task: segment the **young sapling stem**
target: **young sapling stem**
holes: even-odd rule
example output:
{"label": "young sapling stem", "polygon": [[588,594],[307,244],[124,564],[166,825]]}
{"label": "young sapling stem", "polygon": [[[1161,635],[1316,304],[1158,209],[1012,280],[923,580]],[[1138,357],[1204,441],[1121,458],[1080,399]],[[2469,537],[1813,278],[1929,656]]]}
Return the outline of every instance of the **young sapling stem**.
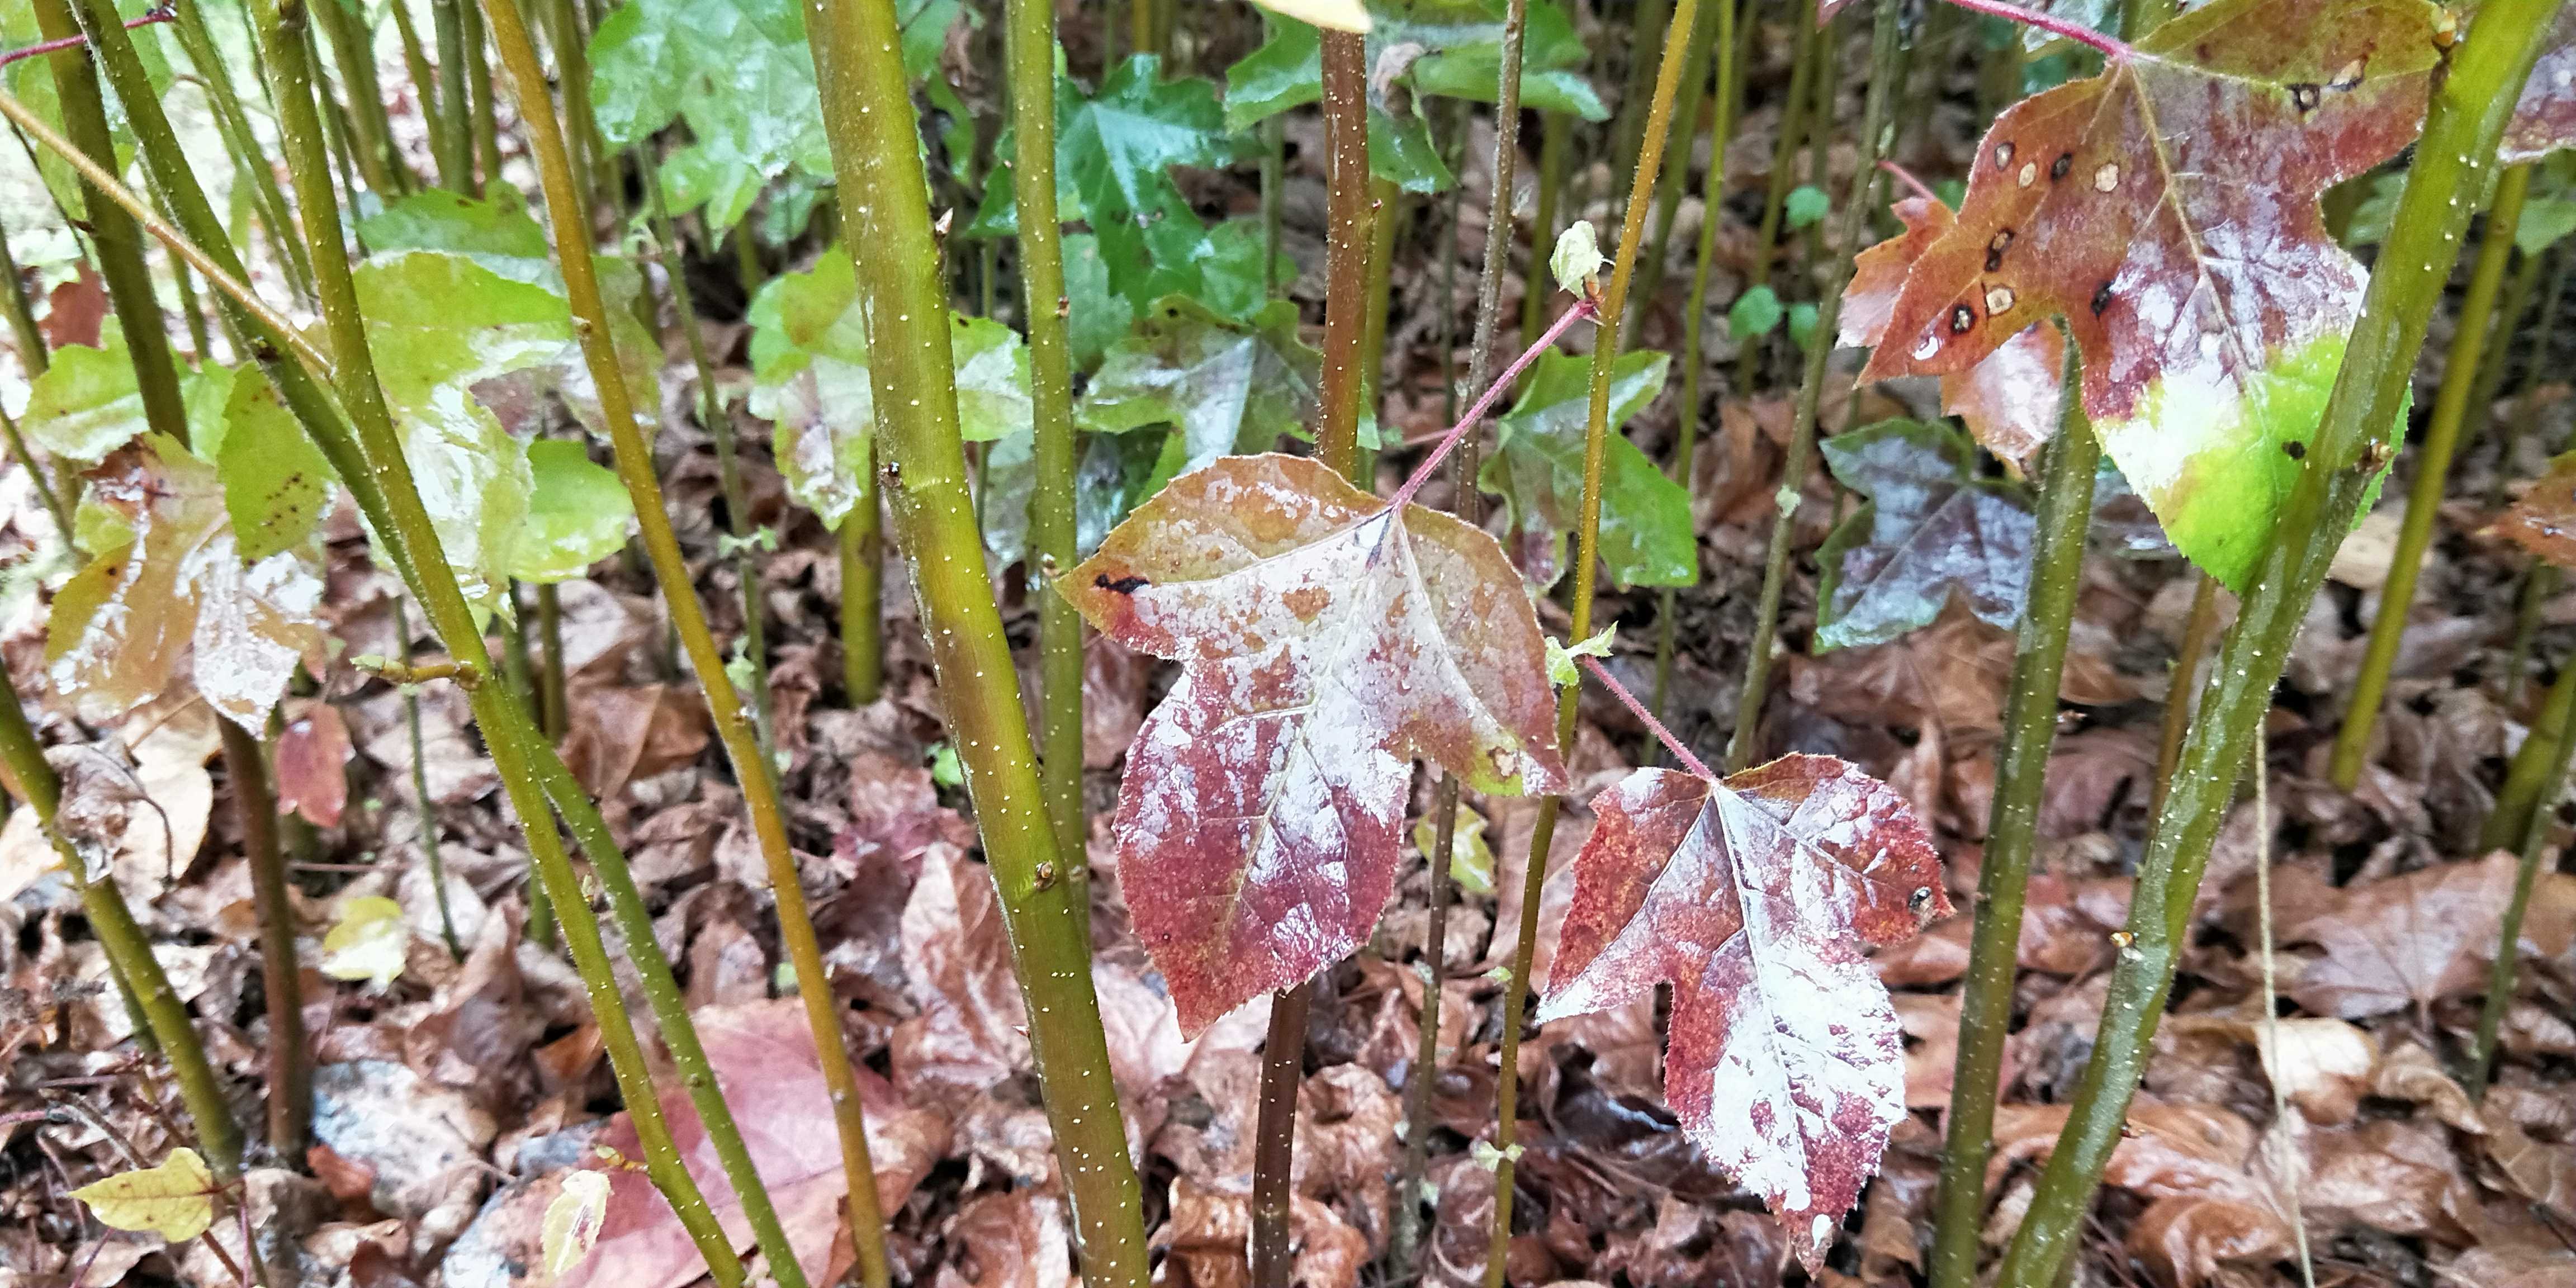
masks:
{"label": "young sapling stem", "polygon": [[1481,421],[1500,395],[1511,388],[1538,355],[1552,348],[1559,337],[1577,322],[1599,316],[1599,303],[1587,298],[1564,310],[1550,327],[1535,340],[1496,379],[1489,383],[1463,416],[1441,437],[1390,501],[1389,509],[1398,510],[1410,503],[1436,468]]}
{"label": "young sapling stem", "polygon": [[[2513,995],[2520,949],[2520,934],[2535,885],[2547,833],[2566,788],[2571,762],[2576,762],[2576,739],[2566,738],[2563,726],[2550,751],[2550,767],[2541,793],[2528,816],[2519,841],[2515,887],[2503,913],[2486,990],[2462,1082],[2473,1099],[2481,1099],[2490,1080],[2500,1027]],[[2565,689],[2576,695],[2576,658],[2569,658],[2552,690]]]}
{"label": "young sapling stem", "polygon": [[1714,781],[1721,777],[1675,736],[1651,710],[1620,683],[1597,658],[1584,654],[1575,659],[1581,667],[1594,675],[1630,713],[1640,720],[1660,746],[1673,755],[1677,763],[1693,775]]}

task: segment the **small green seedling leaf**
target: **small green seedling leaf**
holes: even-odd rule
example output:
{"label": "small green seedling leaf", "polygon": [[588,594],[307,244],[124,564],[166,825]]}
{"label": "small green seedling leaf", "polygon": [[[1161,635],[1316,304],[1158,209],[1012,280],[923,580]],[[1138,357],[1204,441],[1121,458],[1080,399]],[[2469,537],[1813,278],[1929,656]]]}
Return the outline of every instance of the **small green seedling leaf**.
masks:
{"label": "small green seedling leaf", "polygon": [[1823,190],[1812,185],[1800,185],[1786,195],[1783,212],[1787,225],[1790,229],[1803,229],[1822,220],[1829,211],[1829,197]]}
{"label": "small green seedling leaf", "polygon": [[565,1173],[558,1191],[545,1210],[541,1229],[540,1252],[546,1280],[551,1282],[571,1270],[590,1253],[601,1233],[611,1188],[610,1177],[600,1170],[578,1169]]}
{"label": "small green seedling leaf", "polygon": [[204,1161],[192,1148],[174,1148],[160,1165],[117,1174],[72,1191],[72,1196],[87,1205],[100,1222],[115,1229],[156,1234],[175,1244],[203,1234],[213,1223],[216,1184]]}
{"label": "small green seedling leaf", "polygon": [[1580,683],[1580,671],[1575,659],[1584,656],[1605,659],[1611,655],[1617,628],[1613,626],[1569,647],[1551,636],[1546,639],[1546,664],[1552,682],[1560,689]]}
{"label": "small green seedling leaf", "polygon": [[[1451,879],[1465,892],[1480,895],[1492,893],[1494,857],[1485,836],[1488,821],[1480,814],[1462,802],[1457,809],[1449,859]],[[1412,835],[1416,849],[1430,859],[1436,851],[1438,830],[1431,819],[1418,819]]]}
{"label": "small green seedling leaf", "polygon": [[320,970],[331,978],[350,981],[367,981],[374,988],[383,989],[404,972],[411,935],[399,902],[382,896],[364,896],[350,900],[343,910],[340,921],[325,935]]}
{"label": "small green seedling leaf", "polygon": [[1782,323],[1785,310],[1776,292],[1769,286],[1761,285],[1742,293],[1728,310],[1729,337],[1738,342],[1768,335]]}
{"label": "small green seedling leaf", "polygon": [[1791,342],[1803,350],[1814,342],[1819,318],[1819,309],[1815,303],[1802,301],[1791,306],[1787,312],[1787,329]]}
{"label": "small green seedling leaf", "polygon": [[1579,220],[1564,230],[1556,240],[1549,262],[1552,274],[1561,288],[1570,293],[1588,298],[1599,290],[1598,273],[1606,262],[1600,251],[1596,229],[1589,220]]}
{"label": "small green seedling leaf", "polygon": [[937,785],[954,789],[962,787],[965,781],[961,760],[954,745],[944,741],[932,746],[930,767],[933,780]]}

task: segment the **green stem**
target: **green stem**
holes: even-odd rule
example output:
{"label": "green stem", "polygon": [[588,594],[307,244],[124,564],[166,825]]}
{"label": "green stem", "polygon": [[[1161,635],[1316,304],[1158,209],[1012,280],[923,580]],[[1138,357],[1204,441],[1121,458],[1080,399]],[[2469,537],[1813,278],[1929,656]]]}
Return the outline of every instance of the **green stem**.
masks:
{"label": "green stem", "polygon": [[1545,289],[1547,252],[1556,234],[1571,145],[1572,118],[1562,113],[1543,112],[1530,262],[1525,277],[1520,332],[1524,338],[1537,335],[1544,325],[1544,304],[1549,292]]}
{"label": "green stem", "polygon": [[[1830,191],[1830,156],[1833,139],[1838,82],[1840,47],[1829,25],[1820,25],[1812,58],[1810,90],[1811,97],[1806,124],[1806,141],[1810,163],[1808,183],[1819,191]],[[1820,220],[1806,225],[1801,241],[1800,283],[1812,280],[1814,263],[1823,252],[1824,222]],[[1885,69],[1892,86],[1903,86],[1903,45],[1899,46],[1898,61]]]}
{"label": "green stem", "polygon": [[1266,294],[1276,298],[1281,288],[1277,267],[1280,255],[1284,184],[1285,119],[1283,115],[1273,115],[1261,123],[1260,206],[1264,248],[1263,273]]}
{"label": "green stem", "polygon": [[463,11],[472,0],[430,0],[437,51],[438,87],[434,105],[437,118],[432,133],[432,143],[442,186],[468,196],[477,194],[471,140],[468,77]]}
{"label": "green stem", "polygon": [[2204,572],[2200,572],[2171,675],[2161,723],[2157,770],[2150,801],[2150,818],[2159,815],[2170,788],[2193,712],[2193,695],[2197,692],[2201,665],[2216,631],[2218,582]]}
{"label": "green stem", "polygon": [[1985,849],[1958,1032],[1958,1046],[1929,1268],[1933,1288],[1966,1288],[1974,1282],[2001,1062],[2012,1010],[2016,959],[2044,777],[2056,729],[2061,673],[2073,612],[2082,587],[2082,565],[2100,446],[2081,408],[2078,349],[2070,339],[2066,346],[2059,426],[2041,481],[2027,606],[2020,625]]}
{"label": "green stem", "polygon": [[[454,926],[440,845],[439,823],[428,779],[423,725],[417,685],[401,685],[411,756],[411,784],[415,797],[417,832],[440,923],[442,938],[453,960],[462,962],[466,953]],[[413,638],[402,596],[396,595],[392,610],[400,660],[410,663]],[[540,908],[550,908],[542,882],[530,883],[529,914],[532,936],[539,921]],[[504,622],[505,642],[519,645],[511,651],[523,657],[525,648],[515,625]]]}
{"label": "green stem", "polygon": [[416,186],[393,141],[391,126],[377,77],[371,40],[342,0],[306,0],[330,51],[350,101],[350,127],[354,136],[356,161],[370,188],[388,200]]}
{"label": "green stem", "polygon": [[541,584],[535,589],[542,663],[537,673],[540,727],[549,743],[559,745],[569,731],[568,674],[562,643],[560,596],[555,584]]}
{"label": "green stem", "polygon": [[2501,446],[2489,501],[2500,509],[2505,500],[2507,487],[2516,470],[2521,445],[2537,427],[2542,405],[2539,393],[2542,372],[2548,372],[2571,264],[2576,264],[2576,253],[2560,248],[2543,253],[2551,262],[2522,383]]}
{"label": "green stem", "polygon": [[[2507,776],[2480,836],[2481,850],[2491,850],[2517,844],[2526,829],[2548,781],[2548,767],[2556,761],[2557,746],[2576,707],[2576,695],[2564,685],[2552,685],[2525,738],[2510,761]],[[2545,576],[2553,586],[2561,578],[2552,566],[2544,565],[2531,572],[2531,585],[2539,585]]]}
{"label": "green stem", "polygon": [[190,338],[191,357],[195,363],[214,362],[210,331],[189,271],[184,263],[173,256],[168,266],[179,301],[179,310]]}
{"label": "green stem", "polygon": [[[1591,364],[1584,461],[1584,486],[1577,520],[1570,638],[1590,637],[1597,575],[1602,481],[1607,452],[1610,391],[1627,302],[1664,151],[1699,0],[1675,0],[1620,228],[1619,247],[1601,296]],[[1518,1050],[1526,1021],[1538,912],[1555,826],[1565,798],[1551,794],[1538,805],[1527,856],[1512,968],[1503,1003],[1496,1128],[1496,1190],[1485,1275],[1485,1288],[1503,1288],[1514,1197],[1514,1159],[1518,1120]],[[1558,745],[1573,746],[1580,684],[1563,687],[1558,700]],[[1897,0],[1881,0],[1884,9]]]}
{"label": "green stem", "polygon": [[[280,136],[299,203],[334,361],[326,364],[355,432],[295,386],[303,374],[284,362],[269,367],[293,411],[347,483],[373,529],[388,540],[396,564],[427,611],[443,647],[476,676],[494,672],[479,627],[447,560],[412,475],[377,377],[349,264],[343,256],[344,230],[333,193],[309,61],[298,29],[304,16],[293,0],[258,0],[249,7],[278,111]],[[587,915],[558,917],[637,1136],[647,1175],[670,1204],[721,1288],[737,1288],[744,1276],[739,1259],[680,1158],[596,925]],[[557,908],[588,907],[530,764],[531,749],[544,750],[523,703],[502,683],[467,685],[469,701],[540,878]],[[174,203],[209,249],[230,258],[231,251],[201,194],[187,181],[189,200]],[[185,175],[185,156],[146,144],[146,157],[165,189],[184,186],[161,171]],[[248,313],[253,298],[235,277],[222,280]],[[270,348],[282,348],[280,332],[265,340]]]}
{"label": "green stem", "polygon": [[[1659,178],[1653,218],[1653,231],[1641,267],[1640,296],[1648,301],[1657,298],[1666,269],[1670,233],[1686,183],[1695,142],[1708,95],[1708,59],[1716,41],[1720,11],[1731,7],[1727,4],[1703,3],[1687,40],[1685,69],[1673,117],[1682,127],[1671,131]],[[1643,311],[1627,318],[1628,340],[1632,342]]]}
{"label": "green stem", "polygon": [[416,109],[429,136],[431,151],[434,159],[442,153],[444,124],[438,112],[436,72],[418,32],[408,0],[397,0],[387,6],[401,45],[407,74],[412,83]]}
{"label": "green stem", "polygon": [[[1695,491],[1695,460],[1702,409],[1702,383],[1707,364],[1704,342],[1708,290],[1725,187],[1726,160],[1737,109],[1742,47],[1736,36],[1736,0],[1718,0],[1711,6],[1718,14],[1714,44],[1719,60],[1711,130],[1712,154],[1703,189],[1703,217],[1694,254],[1693,275],[1684,310],[1678,435],[1672,475],[1688,494]],[[1655,677],[1650,710],[1660,720],[1666,716],[1676,646],[1677,588],[1665,587],[1658,595]],[[1643,764],[1661,763],[1661,744],[1649,736]]]}
{"label": "green stem", "polygon": [[[162,311],[153,289],[138,219],[96,186],[83,183],[83,209],[98,270],[104,280],[111,307],[124,332],[146,422],[154,432],[186,442],[187,422]],[[82,153],[113,171],[116,156],[92,49],[84,43],[47,56],[61,113],[62,131]],[[45,39],[77,39],[83,33],[67,0],[32,0],[31,6]],[[126,34],[120,22],[112,22],[120,36]]]}
{"label": "green stem", "polygon": [[[556,66],[558,86],[562,97],[562,117],[569,123],[564,131],[575,174],[581,177],[583,196],[594,203],[614,204],[614,190],[610,178],[612,162],[597,131],[590,96],[590,74],[586,49],[586,30],[577,0],[550,0],[542,15]],[[746,299],[755,285],[746,283]]]}
{"label": "green stem", "polygon": [[[1769,286],[1788,192],[1794,182],[1796,157],[1805,131],[1812,96],[1809,88],[1823,43],[1815,28],[1814,5],[1794,4],[1791,82],[1786,92],[1750,268],[1739,296]],[[1762,369],[1766,346],[1765,336],[1748,336],[1740,343],[1734,387],[1740,392],[1753,390]]]}
{"label": "green stem", "polygon": [[[2468,431],[2471,437],[2489,421],[2512,360],[2514,344],[2539,283],[2544,260],[2540,254],[2524,255],[2516,253],[2514,267],[2504,286],[2494,317],[2492,332],[2495,338],[2483,350],[2468,400]],[[2503,233],[2510,241],[2515,230],[2507,228]],[[2497,477],[2500,485],[2506,474],[2500,468]]]}
{"label": "green stem", "polygon": [[[1007,54],[1011,71],[1010,106],[1016,153],[1010,174],[1019,211],[1018,250],[1031,371],[1036,487],[1029,514],[1030,545],[1039,578],[1048,589],[1037,594],[1040,611],[1041,762],[1045,792],[1061,855],[1084,855],[1088,839],[1083,807],[1083,623],[1071,600],[1052,592],[1054,581],[1077,563],[1075,508],[1076,440],[1072,418],[1066,296],[1055,168],[1055,13],[1052,0],[1008,0]],[[1078,915],[1088,923],[1088,862],[1073,861],[1065,869]]]}
{"label": "green stem", "polygon": [[998,614],[966,483],[947,319],[915,116],[900,58],[893,0],[827,0],[807,15],[826,128],[839,179],[845,241],[853,248],[872,317],[871,368],[895,529],[911,567],[931,663],[1000,900],[1027,1015],[1034,1060],[1080,1242],[1083,1279],[1110,1288],[1142,1288],[1149,1278],[1140,1188],[1127,1148],[1091,973],[1089,944],[1062,870],[1081,857],[1060,851],[1042,790],[1005,631]]}
{"label": "green stem", "polygon": [[2429,319],[2439,305],[2470,210],[2453,198],[2480,191],[2502,130],[2559,5],[2558,0],[2500,0],[2480,8],[2470,34],[2452,48],[2448,75],[2434,90],[2427,123],[2322,420],[2219,655],[2186,745],[2180,772],[2137,870],[2125,946],[2113,968],[2097,1041],[2075,1091],[2069,1115],[1996,1282],[2003,1288],[2043,1288],[2054,1283],[2074,1244],[2111,1151],[2121,1140],[2131,1098],[2152,1048],[2208,855],[2295,635],[2354,514],[2375,480],[2377,462],[2398,419]]}
{"label": "green stem", "polygon": [[856,486],[855,502],[835,535],[841,588],[839,631],[843,649],[843,677],[847,704],[854,708],[877,702],[881,694],[883,670],[882,623],[882,521],[874,459],[874,443],[872,438],[862,447],[871,459],[852,462],[850,477]]}
{"label": "green stem", "polygon": [[2362,665],[2354,683],[2348,714],[2334,745],[2329,775],[2337,787],[2349,792],[2359,780],[2411,609],[2417,577],[2436,526],[2452,460],[2459,444],[2514,238],[2533,169],[2528,163],[2506,167],[2497,183],[2477,259],[2461,304],[2442,383],[2420,447],[2398,541],[2390,559]]}
{"label": "green stem", "polygon": [[751,671],[750,691],[758,743],[766,754],[776,748],[765,636],[765,602],[759,564],[758,532],[741,475],[734,425],[717,392],[714,365],[701,332],[695,305],[685,281],[679,247],[649,148],[638,147],[633,154],[652,223],[655,251],[674,302],[676,317],[696,370],[701,420],[714,445],[719,467],[720,494],[726,504],[728,529],[735,542],[734,564],[743,620],[743,650]]}
{"label": "green stem", "polygon": [[[740,786],[775,900],[781,940],[796,978],[832,1105],[848,1191],[850,1225],[863,1277],[872,1288],[886,1283],[883,1226],[858,1091],[835,998],[795,864],[773,768],[727,674],[722,651],[712,635],[673,527],[613,344],[612,323],[597,279],[586,203],[548,89],[545,73],[514,0],[485,0],[484,14],[516,93],[520,115],[540,170],[556,251],[583,356],[596,388],[620,477],[635,505],[641,536],[673,630],[678,635]],[[803,1275],[773,1218],[761,1240],[770,1271],[785,1288],[804,1288]],[[755,1194],[744,1192],[747,1212]]]}
{"label": "green stem", "polygon": [[[2520,934],[2540,866],[2547,830],[2568,779],[2571,759],[2576,759],[2576,739],[2565,738],[2563,726],[2550,754],[2550,767],[2543,781],[2543,795],[2535,801],[2520,837],[2515,888],[2504,911],[2464,1082],[2473,1099],[2481,1098],[2490,1078],[2500,1026],[2513,995],[2521,944]],[[2563,711],[2576,702],[2576,658],[2568,659],[2552,687],[2551,702]]]}
{"label": "green stem", "polygon": [[223,752],[252,883],[257,917],[268,1030],[264,1044],[269,1073],[267,1116],[269,1146],[291,1166],[300,1167],[309,1144],[312,1103],[311,1063],[303,1024],[293,909],[288,894],[288,878],[276,828],[277,814],[262,740],[228,718],[218,719]]}
{"label": "green stem", "polygon": [[2526,696],[2530,654],[2546,602],[2559,588],[2561,574],[2555,563],[2535,562],[2526,572],[2518,594],[2515,621],[2504,668],[2504,705],[2509,712],[2519,711]]}
{"label": "green stem", "polygon": [[502,180],[495,90],[486,50],[486,33],[480,10],[472,3],[462,5],[463,34],[469,94],[468,105],[474,155],[482,177],[476,195]]}
{"label": "green stem", "polygon": [[[1780,601],[1786,583],[1797,502],[1813,452],[1820,401],[1852,258],[1867,228],[1878,171],[1877,162],[1887,129],[1888,104],[1897,54],[1896,19],[1887,7],[1893,0],[1881,0],[1872,42],[1871,67],[1853,188],[1846,197],[1829,278],[1820,302],[1813,342],[1808,346],[1779,493],[1782,501],[1771,533],[1746,677],[1725,764],[1730,773],[1747,766],[1759,741],[1759,727],[1773,661]],[[1818,47],[1829,46],[1829,33],[1819,33]]]}
{"label": "green stem", "polygon": [[74,529],[74,516],[62,493],[57,489],[27,443],[17,420],[0,409],[0,433],[5,433],[10,455],[28,475],[64,540],[68,541]]}
{"label": "green stem", "polygon": [[249,183],[253,212],[273,246],[299,299],[313,300],[312,270],[299,240],[292,235],[293,221],[282,191],[254,133],[226,63],[218,49],[195,0],[175,0],[173,26],[194,71],[207,88],[216,121],[240,181]]}
{"label": "green stem", "polygon": [[1653,56],[1658,47],[1657,37],[1670,42],[1674,33],[1688,30],[1668,23],[1675,0],[1640,0],[1635,6],[1625,47],[1630,60],[1619,100],[1619,112],[1612,126],[1612,173],[1633,172],[1642,160],[1643,134],[1651,107],[1654,78],[1661,60]]}

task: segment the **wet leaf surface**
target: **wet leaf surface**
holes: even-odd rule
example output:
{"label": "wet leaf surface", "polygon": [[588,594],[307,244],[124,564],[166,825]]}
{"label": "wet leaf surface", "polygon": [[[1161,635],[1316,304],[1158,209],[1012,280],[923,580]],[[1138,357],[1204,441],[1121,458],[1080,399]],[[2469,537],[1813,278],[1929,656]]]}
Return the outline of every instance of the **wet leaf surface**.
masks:
{"label": "wet leaf surface", "polygon": [[1867,500],[1840,523],[1819,552],[1817,650],[1881,643],[1932,623],[1954,595],[1980,620],[2011,630],[2019,623],[2027,597],[2031,549],[2036,522],[2025,490],[1977,477],[1974,448],[1943,424],[1891,420],[1834,436],[1820,446],[1836,478]]}

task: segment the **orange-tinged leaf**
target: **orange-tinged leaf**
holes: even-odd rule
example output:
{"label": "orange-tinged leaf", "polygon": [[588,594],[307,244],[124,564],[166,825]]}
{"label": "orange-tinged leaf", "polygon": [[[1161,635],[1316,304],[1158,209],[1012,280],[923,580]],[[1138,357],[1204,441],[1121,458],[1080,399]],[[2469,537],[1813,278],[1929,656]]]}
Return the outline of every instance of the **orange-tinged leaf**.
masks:
{"label": "orange-tinged leaf", "polygon": [[1957,222],[1913,259],[1866,377],[1967,373],[2035,323],[2062,316],[2083,355],[2083,400],[2107,451],[2193,561],[2239,590],[2270,535],[2274,513],[2304,467],[2287,447],[2312,435],[2360,307],[2366,272],[2327,235],[2317,196],[2394,155],[2415,137],[2438,58],[2431,6],[2419,0],[2215,0],[2165,24],[2102,74],[2036,94],[2002,113],[1979,146]]}
{"label": "orange-tinged leaf", "polygon": [[246,565],[241,558],[216,469],[173,441],[153,436],[115,454],[92,473],[88,500],[121,521],[130,539],[100,552],[58,596],[48,624],[47,656],[51,678],[89,720],[111,721],[166,690],[186,664],[198,690],[215,709],[244,727],[259,732],[302,658],[319,655],[323,638],[316,614],[323,589],[319,576],[294,552],[280,552]]}
{"label": "orange-tinged leaf", "polygon": [[1563,782],[1538,622],[1520,578],[1490,535],[1443,514],[1412,506],[1401,516],[1311,458],[1268,455],[1225,458],[1179,479],[1144,505],[1060,584],[1098,629],[1132,648],[1185,663],[1179,679],[1132,744],[1116,821],[1123,888],[1138,932],[1169,984],[1186,1035],[1253,997],[1301,982],[1364,942],[1392,894],[1412,759],[1433,760],[1482,793],[1549,791]]}
{"label": "orange-tinged leaf", "polygon": [[[2026,327],[1973,366],[1940,377],[1944,412],[1960,416],[1977,442],[2027,474],[2039,450],[2054,434],[2057,422],[2064,337],[2045,322]],[[1895,202],[1894,211],[1904,226],[1902,232],[1859,253],[1843,300],[1839,343],[1848,346],[1879,345],[1913,262],[1957,223],[1951,208],[1927,197],[1911,196]]]}
{"label": "orange-tinged leaf", "polygon": [[1910,938],[1927,920],[1950,912],[1937,856],[1921,822],[1896,790],[1832,756],[1793,755],[1717,781],[1671,770],[1639,769],[1592,801],[1597,825],[1576,858],[1576,887],[1538,1017],[1542,1021],[1597,1011],[1651,996],[1660,982],[1674,987],[1665,1071],[1665,1098],[1690,1137],[1741,1185],[1762,1195],[1811,1269],[1819,1262],[1905,1111],[1902,1032],[1886,991],[1862,949]]}
{"label": "orange-tinged leaf", "polygon": [[2554,458],[2545,474],[2498,519],[2498,531],[2537,555],[2563,567],[2576,566],[2576,453]]}

